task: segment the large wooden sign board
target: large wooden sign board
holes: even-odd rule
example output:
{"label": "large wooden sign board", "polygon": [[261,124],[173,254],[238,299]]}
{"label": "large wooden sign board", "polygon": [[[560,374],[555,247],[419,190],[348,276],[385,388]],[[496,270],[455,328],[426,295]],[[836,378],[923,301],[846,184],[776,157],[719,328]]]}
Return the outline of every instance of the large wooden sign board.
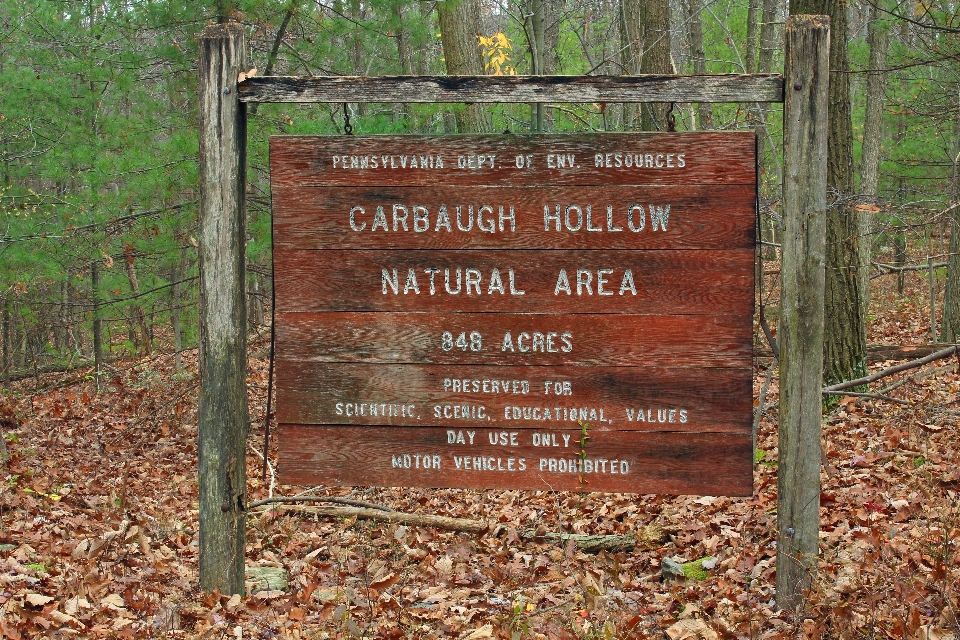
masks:
{"label": "large wooden sign board", "polygon": [[727,495],[752,493],[752,329],[757,168],[755,135],[746,133],[564,135],[272,137],[271,148],[276,308],[277,411],[282,481],[293,484],[459,487]]}

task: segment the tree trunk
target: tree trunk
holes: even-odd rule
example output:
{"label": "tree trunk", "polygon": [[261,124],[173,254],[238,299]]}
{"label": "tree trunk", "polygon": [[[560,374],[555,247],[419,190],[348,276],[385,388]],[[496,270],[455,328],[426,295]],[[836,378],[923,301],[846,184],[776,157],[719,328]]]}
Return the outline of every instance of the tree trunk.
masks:
{"label": "tree trunk", "polygon": [[[691,52],[694,74],[699,75],[706,75],[706,64],[703,31],[701,16],[702,6],[701,0],[688,0],[688,21],[690,36]],[[697,128],[701,130],[709,130],[714,128],[712,103],[699,103],[697,107],[697,115],[698,119]]]}
{"label": "tree trunk", "polygon": [[[960,181],[960,127],[960,111],[958,111],[958,119],[955,124],[956,128],[955,136],[955,147],[953,151],[953,172],[951,184],[951,196],[950,201],[953,206],[950,219],[951,223],[947,280],[945,286],[944,303],[942,317],[942,340],[952,342],[957,341],[960,336],[960,210],[958,194],[958,181]],[[960,98],[960,84],[958,86],[958,98]]]}
{"label": "tree trunk", "polygon": [[[404,6],[398,3],[391,8],[396,38],[399,71],[401,75],[413,75],[413,49],[410,42],[411,35],[405,24]],[[405,126],[405,130],[410,131],[409,114],[409,105],[405,103],[399,103],[395,106],[397,117]]]}
{"label": "tree trunk", "polygon": [[[907,249],[906,236],[902,226],[898,223],[893,227],[895,256],[894,264],[899,267],[904,267],[907,263]],[[897,293],[902,296],[904,294],[905,282],[905,271],[899,270],[897,276]]]}
{"label": "tree trunk", "polygon": [[[528,44],[531,55],[532,75],[544,75],[545,49],[544,27],[546,7],[546,2],[542,0],[529,0],[529,5],[525,28],[527,34]],[[539,133],[544,131],[544,103],[532,103],[531,108],[531,133]]]}
{"label": "tree trunk", "polygon": [[847,51],[847,4],[838,0],[798,0],[790,5],[791,14],[825,14],[830,16],[830,60],[828,169],[828,188],[838,193],[837,199],[827,211],[827,235],[825,306],[824,378],[827,384],[861,377],[866,369],[866,319],[863,315],[863,301],[868,292],[864,291],[859,273],[860,259],[860,224],[850,199],[854,192],[849,69]]}
{"label": "tree trunk", "polygon": [[187,250],[185,246],[181,248],[179,260],[173,270],[172,303],[171,322],[174,339],[175,354],[174,355],[175,371],[180,372],[182,368],[182,358],[181,354],[182,348],[181,313],[181,307],[182,301],[180,280],[182,280],[184,275],[186,262],[186,254]]}
{"label": "tree trunk", "polygon": [[[658,0],[621,0],[624,33],[630,46],[630,57],[627,72],[631,74],[672,74],[670,59],[671,49],[669,3]],[[668,130],[667,113],[670,105],[662,103],[645,103],[640,105],[641,119],[640,128],[645,131]],[[625,111],[624,128],[629,130],[635,127],[633,107],[626,106]]]}
{"label": "tree trunk", "polygon": [[[866,92],[866,110],[864,124],[862,151],[861,182],[860,192],[869,203],[876,203],[878,194],[878,174],[883,133],[883,116],[886,74],[886,59],[889,42],[889,30],[884,26],[880,12],[872,7],[868,27],[868,40],[870,50]],[[866,293],[863,297],[861,313],[864,318],[868,318],[870,270],[875,223],[875,211],[864,210],[859,212],[860,234],[862,240],[860,244],[860,267],[861,289]]]}
{"label": "tree trunk", "polygon": [[[480,33],[480,0],[445,0],[437,4],[444,58],[448,75],[483,75],[483,65],[477,37]],[[489,113],[482,104],[470,104],[456,111],[457,130],[461,133],[492,133],[492,121]]]}
{"label": "tree trunk", "polygon": [[244,30],[241,24],[233,23],[206,27],[200,37],[200,78],[198,96],[200,115],[200,195],[199,250],[200,266],[200,390],[198,418],[199,444],[199,550],[200,588],[209,593],[217,588],[224,594],[244,594],[245,505],[246,501],[245,445],[249,424],[245,379],[246,370],[245,255],[245,208],[244,204],[246,112],[237,95],[237,75],[246,68]]}
{"label": "tree trunk", "polygon": [[785,53],[784,156],[783,211],[784,220],[780,336],[781,343],[777,527],[776,596],[778,607],[795,611],[803,602],[803,591],[812,584],[812,574],[816,569],[819,544],[821,403],[824,327],[826,193],[827,177],[825,169],[829,138],[827,118],[830,33],[829,22],[822,16],[792,16],[787,24]]}
{"label": "tree trunk", "polygon": [[[151,352],[151,338],[144,311],[139,302],[134,302],[132,309],[134,319],[141,332],[144,352],[148,356]],[[134,262],[134,257],[135,253],[132,245],[126,245],[124,255],[127,275],[130,288],[134,296],[139,295],[139,287]]]}
{"label": "tree trunk", "polygon": [[11,327],[11,319],[9,305],[9,299],[5,296],[3,301],[2,320],[2,332],[3,362],[4,380],[5,386],[9,388],[12,364],[11,349],[12,344]]}
{"label": "tree trunk", "polygon": [[100,376],[103,365],[102,332],[102,325],[100,315],[100,284],[99,261],[94,260],[91,265],[91,292],[93,303],[93,320],[92,324],[93,340],[94,361],[95,365],[96,389],[100,390]]}
{"label": "tree trunk", "polygon": [[[629,0],[630,4],[640,4],[639,16],[641,23],[643,50],[640,66],[640,74],[672,74],[672,68],[670,58],[671,49],[669,3],[661,0]],[[666,131],[669,127],[667,120],[669,105],[664,103],[644,103],[641,107],[641,131]]]}
{"label": "tree trunk", "polygon": [[872,9],[868,29],[868,39],[870,51],[866,93],[866,110],[864,124],[861,178],[861,193],[874,203],[878,194],[878,174],[883,133],[883,115],[886,79],[886,60],[889,43],[889,29],[884,26],[879,10]]}
{"label": "tree trunk", "polygon": [[761,10],[761,0],[749,0],[748,5],[746,42],[746,54],[744,58],[745,73],[750,74],[757,72],[758,24],[758,15]]}

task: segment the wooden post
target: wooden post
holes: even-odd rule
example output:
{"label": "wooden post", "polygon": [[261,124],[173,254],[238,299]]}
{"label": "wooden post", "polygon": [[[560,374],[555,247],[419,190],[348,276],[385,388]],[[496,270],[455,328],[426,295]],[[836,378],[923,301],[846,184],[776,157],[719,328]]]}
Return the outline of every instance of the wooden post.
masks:
{"label": "wooden post", "polygon": [[826,195],[830,27],[828,16],[797,15],[789,18],[786,26],[785,65],[783,216],[784,220],[782,270],[778,493],[777,604],[782,609],[794,609],[803,603],[802,591],[810,586],[812,574],[816,567],[819,539],[819,515],[824,317]]}
{"label": "wooden post", "polygon": [[201,387],[199,402],[199,560],[201,589],[208,592],[218,589],[224,594],[244,594],[245,474],[245,443],[249,422],[245,383],[246,360],[245,241],[244,203],[246,111],[238,99],[237,84],[238,74],[245,69],[244,29],[237,23],[210,25],[201,33],[199,97],[200,119],[200,177],[201,191],[199,236],[200,290],[200,365]]}
{"label": "wooden post", "polygon": [[99,393],[101,383],[100,378],[103,365],[102,332],[102,323],[100,315],[100,285],[99,264],[98,260],[94,260],[91,264],[91,289],[93,304],[93,320],[92,324],[96,387]]}

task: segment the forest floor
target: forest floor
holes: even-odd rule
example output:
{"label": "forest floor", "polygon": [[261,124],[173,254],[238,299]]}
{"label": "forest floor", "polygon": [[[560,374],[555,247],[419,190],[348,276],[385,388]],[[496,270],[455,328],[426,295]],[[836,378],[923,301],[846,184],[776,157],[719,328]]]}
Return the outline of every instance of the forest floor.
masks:
{"label": "forest floor", "polygon": [[[908,404],[849,396],[824,418],[821,558],[807,610],[777,613],[774,601],[777,440],[776,425],[777,379],[772,377],[760,422],[753,497],[741,498],[590,493],[360,488],[317,488],[318,495],[348,496],[407,512],[481,519],[502,525],[484,536],[352,519],[321,518],[280,505],[248,515],[247,564],[286,568],[289,588],[263,590],[244,598],[202,594],[198,588],[196,354],[187,354],[180,374],[168,354],[119,362],[98,393],[89,370],[20,381],[0,399],[0,418],[9,453],[0,494],[0,630],[5,638],[66,637],[101,638],[535,638],[914,638],[959,640],[960,584],[960,382],[955,361],[938,362],[877,384],[877,388],[911,377],[888,395]],[[918,344],[929,341],[923,281],[913,276],[903,297],[894,292],[895,276],[875,282],[870,343]],[[267,497],[271,484],[259,481],[267,375],[265,335],[251,345],[249,397],[254,427],[247,459],[252,501]],[[585,554],[570,544],[522,537],[523,530],[609,534],[647,532],[653,523],[666,533],[661,540],[628,552]],[[689,577],[662,581],[661,564],[666,557],[684,563],[707,558],[706,569]],[[754,380],[757,397],[768,378],[761,365]],[[293,495],[304,488],[278,485],[273,495]]]}

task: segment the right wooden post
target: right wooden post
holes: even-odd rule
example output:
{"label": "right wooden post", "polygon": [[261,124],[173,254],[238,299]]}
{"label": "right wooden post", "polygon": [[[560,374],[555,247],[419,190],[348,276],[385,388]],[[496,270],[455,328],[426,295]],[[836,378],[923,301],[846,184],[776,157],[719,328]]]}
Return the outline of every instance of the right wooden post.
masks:
{"label": "right wooden post", "polygon": [[776,600],[780,609],[795,609],[804,602],[803,591],[810,587],[818,556],[824,315],[825,251],[830,26],[828,16],[797,15],[789,18],[785,29],[784,116],[783,243],[780,336],[781,345],[780,378]]}

